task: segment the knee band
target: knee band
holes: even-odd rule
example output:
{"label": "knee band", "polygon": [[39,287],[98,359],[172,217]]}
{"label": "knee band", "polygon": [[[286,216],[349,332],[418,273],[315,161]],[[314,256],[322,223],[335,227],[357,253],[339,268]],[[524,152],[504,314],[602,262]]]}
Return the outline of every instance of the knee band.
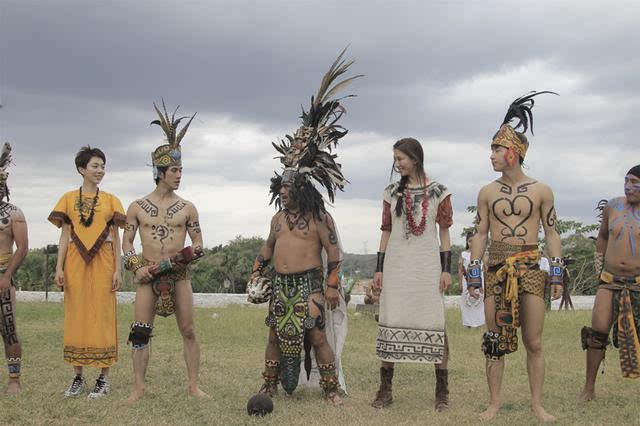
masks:
{"label": "knee band", "polygon": [[129,335],[128,342],[131,342],[133,349],[142,349],[148,345],[149,341],[152,336],[152,330],[153,328],[151,324],[138,322],[134,322],[131,326],[131,331]]}
{"label": "knee band", "polygon": [[590,327],[583,327],[581,331],[581,341],[583,350],[589,349],[601,349],[606,350],[606,347],[611,343],[609,337],[608,333],[604,333],[597,331]]}
{"label": "knee band", "polygon": [[504,342],[500,343],[500,334],[497,332],[488,331],[483,334],[482,350],[488,360],[496,361],[500,359],[508,352],[506,346]]}

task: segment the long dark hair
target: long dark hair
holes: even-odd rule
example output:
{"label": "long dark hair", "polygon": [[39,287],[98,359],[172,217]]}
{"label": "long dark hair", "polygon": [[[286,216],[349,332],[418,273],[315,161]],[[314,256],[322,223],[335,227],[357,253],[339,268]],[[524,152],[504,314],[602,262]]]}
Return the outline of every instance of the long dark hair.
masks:
{"label": "long dark hair", "polygon": [[[419,141],[413,138],[402,138],[393,145],[393,150],[398,150],[403,153],[416,162],[417,175],[423,180],[426,180],[426,174],[424,170],[424,154],[423,149]],[[398,200],[395,207],[395,212],[398,217],[402,214],[402,210],[404,191],[408,181],[409,176],[402,176],[400,180],[400,184],[397,190],[398,196]],[[396,171],[395,166],[395,159],[394,161],[391,173],[391,178],[393,178],[393,173]]]}

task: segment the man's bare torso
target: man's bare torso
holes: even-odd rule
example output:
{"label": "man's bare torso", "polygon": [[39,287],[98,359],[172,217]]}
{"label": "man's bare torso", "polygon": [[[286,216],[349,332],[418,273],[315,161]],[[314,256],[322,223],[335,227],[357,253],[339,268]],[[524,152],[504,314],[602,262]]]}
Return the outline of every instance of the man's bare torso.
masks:
{"label": "man's bare torso", "polygon": [[321,255],[322,249],[322,245],[317,225],[310,212],[300,218],[289,213],[287,221],[287,212],[283,210],[277,213],[274,217],[275,224],[273,230],[275,237],[274,255],[273,259],[276,272],[284,274],[298,273],[322,266],[322,260]]}
{"label": "man's bare torso", "polygon": [[607,226],[608,236],[605,257],[605,270],[615,275],[635,276],[640,275],[640,206],[633,206],[628,203],[625,197],[619,197],[608,202],[607,209],[607,223],[603,224]]}
{"label": "man's bare torso", "polygon": [[[485,187],[489,219],[489,225],[490,239],[515,245],[532,244],[537,244],[541,220],[547,220],[552,228],[556,223],[555,209],[553,207],[547,212],[546,217],[542,217],[542,203],[541,184],[534,179],[528,178],[522,183],[511,186],[498,179]],[[479,215],[476,220],[481,219]]]}
{"label": "man's bare torso", "polygon": [[19,208],[7,202],[0,202],[0,255],[13,253],[14,240],[13,229],[13,222],[17,216],[23,217]]}
{"label": "man's bare torso", "polygon": [[158,200],[153,193],[135,201],[131,206],[135,206],[135,212],[143,249],[142,256],[151,261],[158,261],[174,255],[184,247],[191,212],[194,208],[192,203],[177,196],[164,200]]}

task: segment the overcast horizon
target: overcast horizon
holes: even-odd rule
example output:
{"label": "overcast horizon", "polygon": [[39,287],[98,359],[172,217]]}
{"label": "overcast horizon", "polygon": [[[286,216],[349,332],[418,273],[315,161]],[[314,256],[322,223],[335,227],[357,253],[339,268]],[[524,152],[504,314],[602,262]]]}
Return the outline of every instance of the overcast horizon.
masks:
{"label": "overcast horizon", "polygon": [[149,124],[155,113],[151,104],[164,98],[169,109],[179,104],[184,115],[199,112],[182,144],[184,174],[178,194],[197,204],[206,247],[226,243],[237,235],[266,237],[273,207],[268,206],[269,178],[281,168],[271,144],[298,128],[301,104],[305,108],[337,54],[348,44],[347,57],[355,60],[348,75],[365,74],[343,93],[358,95],[343,102],[348,111],[340,123],[350,131],[336,150],[349,184],[330,210],[337,221],[345,251],[376,253],[380,237],[381,195],[390,178],[393,142],[405,136],[415,137],[424,145],[426,174],[451,189],[454,210],[453,243],[463,243],[460,233],[474,218],[465,208],[474,204],[479,188],[498,177],[489,164],[490,138],[496,132],[511,100],[532,90],[553,90],[561,96],[540,95],[536,100],[534,136],[525,163],[525,173],[553,187],[559,218],[595,224],[597,200],[623,195],[624,174],[640,161],[640,149],[634,138],[640,131],[634,112],[640,104],[640,48],[637,33],[640,11],[639,2],[553,1],[520,4],[504,1],[401,2],[365,1],[234,1],[69,1],[1,0],[0,7],[0,141],[12,142],[14,162],[10,169],[11,202],[20,207],[28,219],[31,249],[58,242],[60,232],[45,219],[61,195],[82,183],[73,165],[74,155],[83,144],[99,147],[107,154],[107,173],[100,189],[116,194],[125,206],[154,189],[149,154],[164,141],[160,128]]}

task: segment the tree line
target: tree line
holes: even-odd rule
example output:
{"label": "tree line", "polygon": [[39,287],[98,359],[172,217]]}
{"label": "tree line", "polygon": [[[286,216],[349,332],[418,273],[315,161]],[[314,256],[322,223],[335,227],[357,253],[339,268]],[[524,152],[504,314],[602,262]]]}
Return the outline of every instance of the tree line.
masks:
{"label": "tree line", "polygon": [[[199,293],[244,293],[252,270],[254,260],[264,242],[263,238],[238,236],[226,244],[204,249],[205,255],[193,265],[191,270],[193,291]],[[595,244],[592,237],[587,236],[599,227],[596,225],[584,225],[580,222],[559,220],[557,226],[562,238],[563,256],[574,260],[567,268],[572,280],[572,294],[594,295],[598,282],[595,276],[594,261]],[[50,291],[58,291],[53,282],[56,262],[56,253],[46,255],[46,248],[30,250],[23,263],[15,275],[16,286],[21,290],[44,291],[46,282]],[[371,279],[375,271],[376,261],[376,254],[359,254],[345,253],[342,269],[347,280],[351,282]],[[458,259],[464,247],[457,245],[452,245],[452,270],[453,284],[446,294],[460,294],[460,287],[457,274]],[[124,273],[122,291],[136,291],[132,273],[123,269]]]}

